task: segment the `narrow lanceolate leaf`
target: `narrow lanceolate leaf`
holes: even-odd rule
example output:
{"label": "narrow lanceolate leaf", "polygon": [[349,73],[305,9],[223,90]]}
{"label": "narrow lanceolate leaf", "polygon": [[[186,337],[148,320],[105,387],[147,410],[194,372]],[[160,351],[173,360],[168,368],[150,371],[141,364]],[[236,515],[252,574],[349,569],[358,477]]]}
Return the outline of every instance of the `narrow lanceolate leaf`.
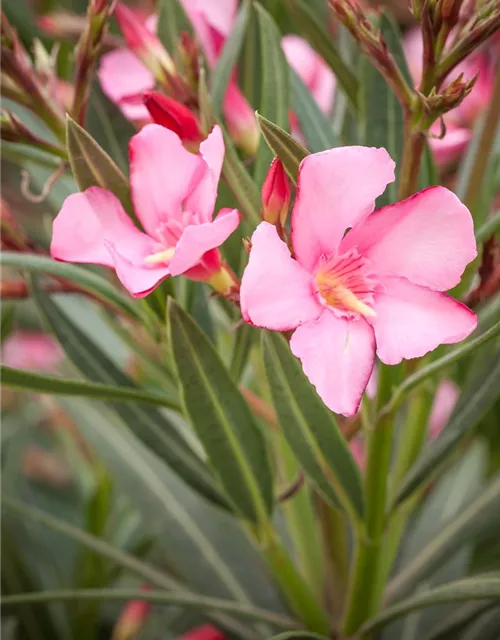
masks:
{"label": "narrow lanceolate leaf", "polygon": [[325,406],[310,383],[305,376],[299,363],[292,354],[284,338],[278,334],[266,332],[263,337],[263,352],[266,374],[281,428],[301,467],[329,501],[336,505],[340,504],[351,514],[361,518],[363,511],[363,495],[361,478],[358,467],[332,413]]}
{"label": "narrow lanceolate leaf", "polygon": [[284,130],[264,117],[257,113],[256,116],[263,136],[273,153],[280,158],[287,173],[296,186],[297,182],[299,166],[301,161],[309,154],[309,151],[303,147],[300,143],[295,140]]}
{"label": "narrow lanceolate leaf", "polygon": [[[290,95],[289,82],[289,68],[281,47],[281,36],[276,25],[267,11],[261,5],[255,4],[259,31],[261,62],[261,84],[259,113],[286,131],[289,126]],[[256,182],[260,185],[264,180],[273,157],[272,153],[265,141],[261,138],[256,161],[255,172]]]}
{"label": "narrow lanceolate leaf", "polygon": [[[226,504],[216,486],[213,478],[205,465],[179,434],[176,428],[165,415],[155,408],[132,403],[113,402],[111,406],[136,435],[174,470],[178,473],[181,478],[203,495],[218,504]],[[68,357],[82,374],[91,381],[137,390],[137,386],[69,319],[49,297],[41,294],[34,285],[34,296],[41,314],[58,340]]]}
{"label": "narrow lanceolate leaf", "polygon": [[425,484],[429,483],[441,466],[457,449],[466,437],[471,434],[477,425],[500,397],[500,386],[497,382],[500,378],[500,360],[498,347],[493,347],[493,354],[486,361],[464,390],[448,424],[436,440],[426,447],[405,478],[401,488],[396,497],[395,504],[399,504],[405,500],[415,491]]}
{"label": "narrow lanceolate leaf", "polygon": [[141,319],[140,310],[129,297],[124,296],[109,282],[100,276],[83,267],[54,260],[47,256],[14,252],[1,252],[0,257],[0,264],[5,267],[10,267],[41,275],[42,274],[63,278],[77,285],[94,296],[114,306],[129,315]]}
{"label": "narrow lanceolate leaf", "polygon": [[184,10],[180,0],[160,0],[158,8],[159,12],[157,33],[158,37],[167,50],[172,54],[177,50],[180,38],[183,32],[189,33],[192,31],[190,22]]}
{"label": "narrow lanceolate leaf", "polygon": [[114,193],[128,212],[133,215],[133,208],[131,200],[129,183],[125,176],[110,157],[84,129],[68,116],[66,130],[68,155],[72,171],[76,181],[81,191],[93,186],[99,186]]}
{"label": "narrow lanceolate leaf", "polygon": [[309,150],[314,153],[333,148],[339,145],[339,141],[329,120],[321,110],[312,96],[310,91],[298,75],[294,70],[291,70],[292,98],[293,109],[299,122],[301,130],[307,141]]}
{"label": "narrow lanceolate leaf", "polygon": [[357,110],[358,80],[352,71],[341,58],[334,44],[335,40],[315,11],[313,4],[307,0],[285,0],[285,3],[289,8],[297,30],[317,51],[334,72],[338,83],[348,98],[352,107]]}
{"label": "narrow lanceolate leaf", "polygon": [[5,365],[0,365],[0,369],[3,385],[21,390],[37,393],[86,397],[110,401],[138,402],[177,409],[177,405],[168,397],[137,388],[122,387],[78,380],[69,380],[64,378],[12,368]]}
{"label": "narrow lanceolate leaf", "polygon": [[261,206],[259,190],[240,159],[232,141],[225,128],[215,115],[206,84],[204,69],[200,71],[199,88],[199,95],[200,113],[204,129],[208,132],[214,124],[219,124],[223,133],[225,146],[225,156],[222,171],[222,175],[236,199],[241,212],[254,226],[260,222],[260,210]]}
{"label": "narrow lanceolate leaf", "polygon": [[212,345],[206,336],[194,322],[174,301],[170,300],[168,307],[168,331],[171,351],[180,382],[182,398],[187,412],[209,459],[213,469],[235,509],[247,519],[257,524],[266,520],[273,504],[273,477],[264,434],[254,421],[248,407]]}
{"label": "narrow lanceolate leaf", "polygon": [[426,591],[420,592],[395,606],[389,608],[365,623],[360,630],[360,634],[368,634],[384,627],[392,621],[419,609],[430,607],[440,604],[467,602],[475,600],[486,600],[490,599],[500,601],[500,576],[482,575],[448,583]]}
{"label": "narrow lanceolate leaf", "polygon": [[463,508],[458,516],[451,518],[449,522],[444,524],[439,533],[414,557],[402,569],[390,582],[386,591],[386,602],[391,603],[412,592],[416,585],[433,573],[465,543],[498,530],[500,502],[500,475],[497,475],[481,492],[479,496]]}
{"label": "narrow lanceolate leaf", "polygon": [[245,0],[240,9],[229,37],[226,41],[223,49],[211,77],[211,94],[213,109],[219,116],[231,74],[238,60],[243,44],[247,28],[251,15],[252,7],[249,0]]}
{"label": "narrow lanceolate leaf", "polygon": [[3,344],[10,334],[11,334],[14,327],[15,305],[13,304],[5,304],[5,301],[2,306],[1,313],[1,329],[0,344]]}

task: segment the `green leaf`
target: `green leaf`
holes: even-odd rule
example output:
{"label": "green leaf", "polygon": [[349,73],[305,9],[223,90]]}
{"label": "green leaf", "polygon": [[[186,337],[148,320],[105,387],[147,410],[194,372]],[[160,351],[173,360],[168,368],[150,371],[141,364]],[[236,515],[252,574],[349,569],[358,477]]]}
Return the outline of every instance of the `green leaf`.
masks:
{"label": "green leaf", "polygon": [[475,234],[476,242],[480,244],[496,233],[500,230],[500,211],[497,211],[486,220],[484,224],[477,229]]}
{"label": "green leaf", "polygon": [[[380,73],[366,57],[360,59],[359,108],[360,138],[359,143],[371,147],[381,147],[386,149],[396,163],[396,167],[400,168],[403,148],[403,125],[404,117],[402,107],[386,81]],[[399,65],[406,64],[400,41],[399,27],[384,12],[380,19],[380,31]],[[383,206],[397,201],[398,189],[398,184],[397,180],[389,184],[384,194],[377,199],[377,206]]]}
{"label": "green leaf", "polygon": [[299,363],[292,354],[284,338],[278,334],[266,332],[263,335],[263,354],[267,378],[280,426],[300,465],[328,500],[336,506],[340,503],[350,515],[361,517],[363,513],[363,494],[361,478],[358,467],[332,413],[327,408],[305,376]]}
{"label": "green leaf", "polygon": [[99,186],[110,191],[115,194],[129,214],[133,215],[133,208],[128,180],[110,157],[84,129],[68,116],[66,133],[68,154],[72,172],[81,191],[93,186]]}
{"label": "green leaf", "polygon": [[287,173],[295,185],[297,184],[298,175],[298,171],[300,163],[309,153],[302,145],[295,140],[285,131],[278,126],[257,113],[256,116],[263,136],[271,150],[280,158]]}
{"label": "green leaf", "polygon": [[448,522],[444,524],[438,534],[414,557],[401,570],[390,582],[386,591],[386,602],[390,603],[411,592],[415,585],[432,573],[467,541],[496,530],[499,522],[500,492],[500,475],[497,475],[488,485],[481,490],[480,495],[468,504],[463,506],[458,516],[450,518]]}
{"label": "green leaf", "polygon": [[[224,504],[224,500],[220,494],[208,469],[179,434],[175,426],[166,416],[156,409],[132,403],[122,404],[115,401],[113,408],[121,418],[142,441],[154,451],[189,484],[209,499],[219,504]],[[35,285],[34,296],[42,316],[60,343],[66,354],[83,375],[90,380],[126,388],[137,390],[136,385],[66,316],[50,298],[38,292]]]}
{"label": "green leaf", "polygon": [[447,426],[435,441],[428,445],[407,474],[393,504],[399,504],[432,479],[443,463],[453,454],[468,435],[472,433],[475,427],[495,403],[500,396],[500,386],[497,382],[500,378],[500,359],[497,348],[465,388]]}
{"label": "green leaf", "polygon": [[249,0],[245,0],[239,10],[230,34],[219,57],[215,68],[211,76],[211,96],[213,108],[216,114],[220,115],[223,102],[228,84],[232,71],[238,60],[243,44],[248,24],[251,17],[252,7]]}
{"label": "green leaf", "polygon": [[137,402],[178,409],[178,405],[167,397],[138,388],[125,388],[92,382],[73,380],[9,367],[5,365],[0,365],[0,369],[2,377],[2,382],[5,386],[36,393],[85,397],[110,401]]}
{"label": "green leaf", "polygon": [[[212,610],[226,613],[254,621],[263,622],[282,628],[298,627],[298,624],[293,619],[261,609],[256,608],[225,600],[201,596],[193,594],[180,594],[167,591],[160,591],[125,589],[68,589],[53,591],[44,591],[32,593],[24,593],[1,597],[0,602],[4,606],[60,601],[90,601],[94,600],[103,601],[123,601],[140,600],[160,605],[173,605],[181,607],[198,609],[203,611]],[[313,634],[306,637],[324,638]]]}
{"label": "green leaf", "polygon": [[[261,84],[259,112],[266,118],[285,130],[289,128],[290,93],[289,84],[289,68],[281,47],[281,35],[269,13],[260,5],[256,2],[255,6],[259,30],[261,62]],[[262,185],[272,160],[274,156],[265,141],[261,137],[255,167],[255,177],[257,184]]]}
{"label": "green leaf", "polygon": [[460,632],[464,630],[469,624],[495,605],[493,601],[480,601],[462,605],[432,627],[426,640],[451,640],[460,636]]}
{"label": "green leaf", "polygon": [[333,37],[327,30],[311,4],[308,0],[285,0],[285,4],[289,8],[299,34],[303,36],[319,54],[331,68],[335,74],[338,85],[345,93],[354,109],[357,110],[358,81],[351,69],[347,66],[340,56],[335,46]]}
{"label": "green leaf", "polygon": [[384,627],[394,620],[406,615],[411,612],[420,609],[446,603],[465,602],[489,599],[500,600],[500,577],[485,575],[472,577],[442,585],[433,589],[421,592],[387,609],[364,624],[360,630],[360,634],[368,634]]}
{"label": "green leaf", "polygon": [[305,137],[308,143],[308,147],[312,153],[316,153],[339,146],[339,141],[333,130],[332,126],[327,118],[321,110],[312,96],[310,91],[298,75],[294,70],[291,70],[293,108],[299,122],[301,130]]}
{"label": "green leaf", "polygon": [[206,131],[210,130],[214,124],[219,124],[223,133],[225,146],[225,156],[222,171],[222,175],[230,188],[237,201],[242,214],[247,218],[248,222],[256,225],[261,221],[260,216],[261,203],[259,191],[244,165],[240,159],[232,141],[225,128],[215,115],[207,89],[203,68],[200,73],[199,86],[199,99],[202,122]]}
{"label": "green leaf", "polygon": [[158,24],[157,33],[158,37],[168,52],[173,55],[178,49],[179,40],[183,32],[192,33],[191,23],[185,12],[181,0],[160,0],[158,8]]}
{"label": "green leaf", "polygon": [[181,395],[187,412],[209,459],[214,473],[219,479],[235,509],[250,521],[258,524],[266,521],[273,504],[273,482],[271,465],[264,435],[254,421],[248,407],[224,366],[212,344],[194,322],[174,301],[170,300],[168,306],[168,331],[170,346],[181,387]]}
{"label": "green leaf", "polygon": [[[15,311],[16,309],[14,304],[7,304],[4,302],[2,306],[1,313],[1,334],[0,339],[2,345],[12,332],[14,325]],[[6,255],[3,252],[2,255]]]}
{"label": "green leaf", "polygon": [[327,637],[319,634],[306,631],[291,631],[278,634],[268,640],[327,640]]}
{"label": "green leaf", "polygon": [[45,274],[64,279],[74,283],[97,298],[111,304],[128,315],[140,320],[142,317],[139,309],[132,299],[121,294],[114,285],[102,277],[83,267],[54,260],[47,256],[14,252],[1,252],[0,257],[0,264],[5,267],[11,267],[37,274]]}

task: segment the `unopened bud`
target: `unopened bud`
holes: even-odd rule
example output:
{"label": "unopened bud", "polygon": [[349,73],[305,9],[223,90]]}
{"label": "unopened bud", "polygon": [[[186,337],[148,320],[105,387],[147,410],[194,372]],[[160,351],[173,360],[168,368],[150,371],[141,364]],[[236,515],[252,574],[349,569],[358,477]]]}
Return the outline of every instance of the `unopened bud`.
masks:
{"label": "unopened bud", "polygon": [[185,145],[196,150],[203,139],[203,136],[198,119],[188,108],[181,103],[159,92],[151,91],[143,94],[144,103],[150,114],[154,122],[167,128],[175,132]]}
{"label": "unopened bud", "polygon": [[[132,640],[144,626],[151,609],[151,604],[142,600],[132,600],[125,605],[113,630],[112,636],[112,640]],[[149,590],[149,586],[145,585],[142,590],[146,591]]]}
{"label": "unopened bud", "polygon": [[198,89],[199,75],[200,53],[198,43],[196,39],[192,37],[189,33],[183,31],[178,48],[178,59],[180,63],[182,71],[182,74],[188,86],[196,93]]}
{"label": "unopened bud", "polygon": [[165,81],[165,72],[171,75],[175,75],[175,68],[172,60],[160,41],[154,33],[148,29],[134,12],[125,5],[118,1],[115,11],[115,16],[118,22],[127,46],[150,70],[158,81]]}
{"label": "unopened bud", "polygon": [[454,27],[458,22],[461,8],[463,0],[441,0],[437,7],[437,12],[439,13],[442,24],[447,25],[450,29]]}
{"label": "unopened bud", "polygon": [[211,625],[203,625],[192,630],[179,637],[178,640],[225,640],[224,636],[218,629]]}
{"label": "unopened bud", "polygon": [[285,224],[288,213],[291,198],[289,182],[282,163],[280,159],[276,157],[271,164],[263,185],[261,193],[263,206],[262,213],[262,219],[267,222],[274,225],[280,225],[282,229]]}
{"label": "unopened bud", "polygon": [[227,89],[223,104],[223,109],[229,134],[239,147],[245,151],[248,155],[252,156],[256,154],[258,149],[260,134],[260,130],[253,110],[234,81],[231,81]]}

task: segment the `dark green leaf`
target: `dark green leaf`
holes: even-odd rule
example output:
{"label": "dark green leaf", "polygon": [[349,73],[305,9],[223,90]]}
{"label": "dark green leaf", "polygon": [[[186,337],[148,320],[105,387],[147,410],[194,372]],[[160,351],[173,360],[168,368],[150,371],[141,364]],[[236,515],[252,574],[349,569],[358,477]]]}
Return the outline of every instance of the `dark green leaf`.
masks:
{"label": "dark green leaf", "polygon": [[182,399],[193,426],[207,454],[214,472],[218,477],[235,509],[251,521],[257,523],[265,522],[273,504],[273,483],[271,466],[264,435],[254,421],[248,407],[212,345],[205,335],[193,321],[174,301],[170,300],[168,307],[168,331],[171,351],[180,382]]}
{"label": "dark green leaf", "polygon": [[[286,131],[289,126],[290,94],[289,83],[289,68],[281,47],[281,36],[276,25],[267,11],[260,4],[255,4],[259,30],[261,61],[261,84],[259,112],[266,118]],[[274,156],[265,141],[261,137],[255,167],[255,178],[258,185],[262,184]]]}
{"label": "dark green leaf", "polygon": [[99,186],[114,193],[121,202],[127,212],[132,215],[133,211],[128,180],[111,158],[85,130],[68,116],[67,121],[67,147],[71,168],[76,181],[81,191],[93,186]]}
{"label": "dark green leaf", "polygon": [[251,17],[252,7],[249,0],[245,0],[240,8],[230,34],[225,44],[211,77],[211,95],[213,108],[216,114],[220,115],[222,105],[231,74],[238,60],[243,44],[248,24]]}
{"label": "dark green leaf", "polygon": [[364,624],[360,630],[360,634],[367,634],[384,627],[394,620],[416,610],[445,603],[465,602],[488,599],[500,600],[500,577],[486,575],[473,577],[449,583],[417,594],[384,611]]}
{"label": "dark green leaf", "polygon": [[97,298],[110,303],[130,316],[140,319],[141,315],[138,306],[128,297],[124,296],[109,282],[102,277],[83,267],[54,260],[47,256],[14,252],[3,252],[0,256],[0,264],[5,267],[11,267],[38,274],[45,274],[64,279],[74,283]]}
{"label": "dark green leaf", "polygon": [[184,10],[180,0],[160,0],[158,10],[159,12],[157,34],[160,40],[166,49],[171,55],[177,51],[179,40],[183,32],[192,33],[191,24]]}
{"label": "dark green leaf", "polygon": [[321,110],[312,96],[310,91],[295,71],[291,70],[293,108],[299,122],[301,130],[307,140],[309,150],[314,153],[333,148],[339,145],[339,142],[328,119]]}
{"label": "dark green leaf", "polygon": [[15,304],[7,304],[4,302],[2,306],[1,313],[1,345],[8,338],[14,328],[15,308]]}
{"label": "dark green leaf", "polygon": [[292,181],[297,185],[298,171],[300,163],[309,153],[304,147],[290,136],[287,132],[257,113],[257,119],[263,136],[272,151],[280,158],[287,173]]}
{"label": "dark green leaf", "polygon": [[[113,403],[113,408],[134,433],[188,483],[209,499],[219,504],[223,504],[224,500],[221,496],[208,469],[179,434],[176,428],[165,415],[156,409],[132,403]],[[39,293],[35,286],[34,295],[42,315],[62,346],[68,357],[87,379],[109,385],[114,385],[125,388],[137,389],[134,383],[68,318],[49,297]]]}
{"label": "dark green leaf", "polygon": [[363,512],[363,493],[360,473],[344,437],[340,431],[334,416],[327,408],[305,376],[299,363],[292,354],[284,338],[278,334],[266,332],[263,338],[263,353],[267,377],[280,426],[300,465],[328,500],[336,505],[341,504],[350,514],[355,513],[359,518]]}
{"label": "dark green leaf", "polygon": [[111,401],[138,402],[177,409],[178,405],[167,397],[138,388],[113,386],[99,383],[74,380],[12,368],[5,365],[0,365],[2,382],[5,386],[35,393],[75,396]]}
{"label": "dark green leaf", "polygon": [[285,0],[286,4],[290,10],[298,32],[302,35],[321,56],[334,72],[339,86],[345,93],[349,99],[352,106],[357,109],[358,82],[356,77],[339,55],[334,43],[334,38],[328,31],[321,19],[315,12],[313,7],[308,0]]}
{"label": "dark green leaf", "polygon": [[460,632],[464,630],[470,622],[476,619],[483,613],[491,608],[495,604],[490,601],[475,601],[468,604],[463,605],[436,624],[429,633],[427,640],[452,640],[460,636]]}

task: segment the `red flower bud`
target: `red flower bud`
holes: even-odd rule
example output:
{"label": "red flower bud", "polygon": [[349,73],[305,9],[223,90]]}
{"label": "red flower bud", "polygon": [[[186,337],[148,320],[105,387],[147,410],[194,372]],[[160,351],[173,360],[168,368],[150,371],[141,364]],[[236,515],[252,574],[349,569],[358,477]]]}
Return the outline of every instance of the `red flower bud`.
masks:
{"label": "red flower bud", "polygon": [[[112,640],[132,640],[144,625],[151,609],[151,604],[145,601],[139,600],[131,600],[125,605],[119,618],[113,630]],[[141,588],[146,591],[150,589],[149,585],[145,585]]]}
{"label": "red flower bud", "polygon": [[225,640],[223,634],[217,629],[211,625],[204,625],[194,629],[179,637],[178,640]]}
{"label": "red flower bud", "polygon": [[289,183],[282,162],[277,156],[271,164],[268,172],[262,187],[261,195],[263,204],[262,215],[263,220],[274,225],[280,224],[282,228],[286,221],[291,198]]}
{"label": "red flower bud", "polygon": [[154,122],[171,130],[177,134],[184,143],[191,146],[199,145],[203,139],[203,135],[197,118],[186,106],[170,97],[155,91],[143,93],[144,103],[150,114]]}

